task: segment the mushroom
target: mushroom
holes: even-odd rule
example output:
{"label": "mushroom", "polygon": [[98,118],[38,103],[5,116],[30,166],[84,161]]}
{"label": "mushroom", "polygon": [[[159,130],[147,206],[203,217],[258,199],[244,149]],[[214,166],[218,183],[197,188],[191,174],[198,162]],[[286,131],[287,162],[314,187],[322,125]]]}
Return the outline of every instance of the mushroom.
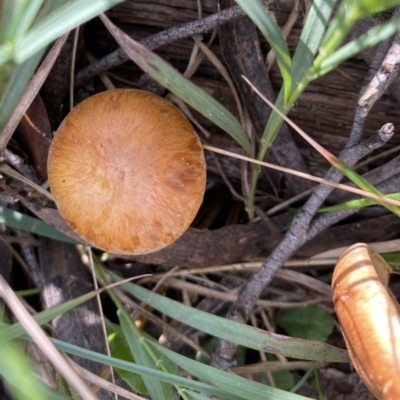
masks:
{"label": "mushroom", "polygon": [[380,400],[400,400],[400,329],[399,304],[387,288],[391,268],[380,255],[370,250],[366,244],[358,243],[348,248],[341,256],[335,268],[332,281],[333,293],[333,300],[350,358],[355,368],[370,391]]}
{"label": "mushroom", "polygon": [[202,202],[206,180],[206,168],[203,150],[196,132],[185,116],[174,105],[162,98],[146,91],[117,89],[100,93],[89,98],[77,105],[62,122],[52,142],[48,159],[48,172],[50,187],[60,213],[72,229],[89,244],[116,254],[143,254],[158,250],[177,240],[191,224]]}

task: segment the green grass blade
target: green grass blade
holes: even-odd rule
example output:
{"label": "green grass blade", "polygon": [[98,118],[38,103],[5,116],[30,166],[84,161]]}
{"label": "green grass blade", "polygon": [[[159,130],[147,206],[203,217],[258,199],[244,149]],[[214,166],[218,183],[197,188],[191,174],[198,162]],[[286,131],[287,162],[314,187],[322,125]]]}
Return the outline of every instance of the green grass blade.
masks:
{"label": "green grass blade", "polygon": [[0,222],[8,226],[13,228],[22,230],[39,235],[64,242],[74,244],[80,244],[78,242],[66,235],[65,235],[49,225],[42,221],[36,218],[29,216],[23,214],[5,207],[0,206]]}
{"label": "green grass blade", "polygon": [[[335,1],[333,0],[316,0],[313,4],[310,10],[297,47],[293,59],[291,71],[293,82],[293,88],[296,88],[298,84],[306,75],[312,63],[317,52],[332,11]],[[268,148],[274,140],[283,122],[281,117],[274,112],[272,112],[264,130],[261,143],[261,147],[258,156],[259,160],[263,159]],[[288,100],[284,101],[285,95],[282,88],[275,103],[276,107],[280,109],[286,115],[288,110],[297,99],[301,92],[296,92],[296,96]]]}
{"label": "green grass blade", "polygon": [[192,391],[186,390],[184,390],[185,395],[186,395],[189,400],[210,400],[209,397],[207,397],[198,393]]}
{"label": "green grass blade", "polygon": [[65,3],[65,0],[53,0],[51,1],[45,1],[41,8],[35,21],[34,24],[35,25],[48,15],[53,11],[57,9]]}
{"label": "green grass blade", "polygon": [[[339,159],[336,159],[336,162],[331,164],[336,168],[345,176],[360,188],[368,192],[376,194],[385,197],[385,195],[377,189],[364,178],[354,171],[348,166]],[[396,215],[400,217],[400,207],[388,204],[383,201],[381,202],[379,201],[377,202],[386,208]]]}
{"label": "green grass blade", "polygon": [[20,23],[21,19],[23,18],[26,11],[27,7],[29,7],[29,0],[4,0],[1,5],[0,28],[0,42],[9,41],[12,46],[16,38],[16,32]]}
{"label": "green grass blade", "polygon": [[[323,207],[318,210],[320,212],[330,212],[346,210],[350,209],[366,207],[367,206],[379,204],[376,200],[367,198],[362,198],[364,199],[359,199],[353,200],[332,206]],[[391,194],[387,194],[384,196],[392,199],[399,200],[400,200],[400,193],[393,193]]]}
{"label": "green grass blade", "polygon": [[[80,305],[96,296],[97,292],[92,292],[71,300],[67,301],[61,304],[51,308],[43,311],[33,316],[34,320],[40,325],[43,325],[60,315],[67,312],[72,309]],[[25,334],[25,330],[20,323],[15,323],[10,325],[8,324],[3,324],[0,328],[1,335],[0,338],[0,345],[11,340],[21,337]]]}
{"label": "green grass blade", "polygon": [[188,399],[195,400],[210,400],[209,397],[204,396],[195,392],[185,390],[185,394],[190,398]]}
{"label": "green grass blade", "polygon": [[[5,62],[11,59],[14,46],[7,46],[7,43],[4,43],[0,48],[0,130],[2,130],[8,121],[27,86],[44,53],[45,49],[39,52],[21,65],[16,65],[13,61]],[[52,0],[44,3],[41,8],[37,16],[37,20],[43,17],[60,4],[60,0]],[[34,9],[42,0],[28,2],[29,13],[34,14]],[[27,20],[22,22],[22,26],[28,24],[28,20],[34,16],[24,16]],[[11,0],[12,6],[14,6],[14,0]]]}
{"label": "green grass blade", "polygon": [[154,79],[222,129],[241,145],[246,152],[251,156],[251,146],[248,138],[240,124],[234,116],[224,107],[217,101],[196,85],[184,77],[170,65],[158,56],[131,38],[116,27],[106,18],[101,18],[118,43],[126,53],[141,69],[147,73]]}
{"label": "green grass blade", "polygon": [[319,68],[312,72],[312,80],[327,73],[332,70],[345,60],[357,54],[365,48],[373,46],[397,33],[400,28],[400,16],[377,26],[369,30],[358,38],[348,43],[340,48],[322,61]]}
{"label": "green grass blade", "polygon": [[[12,21],[15,17],[15,13],[19,13],[23,11],[21,5],[17,5],[14,0],[4,0],[1,5],[0,22],[0,41],[3,47],[5,41],[9,40],[10,33],[11,31]],[[21,11],[17,8],[21,7]],[[12,46],[12,41],[9,45]]]}
{"label": "green grass blade", "polygon": [[188,388],[215,396],[233,400],[241,400],[240,396],[231,396],[229,392],[216,388],[211,385],[182,377],[177,375],[154,369],[137,364],[128,362],[99,353],[86,349],[55,339],[51,339],[52,341],[58,349],[72,355],[84,358],[107,365],[142,375],[143,377],[145,375],[155,379]]}
{"label": "green grass blade", "polygon": [[342,42],[350,30],[357,20],[359,10],[352,6],[347,4],[346,2],[342,2],[339,7],[339,8],[334,17],[330,23],[328,29],[323,37],[319,51],[320,51],[319,57],[317,59],[317,63],[333,52]]}
{"label": "green grass blade", "polygon": [[22,63],[56,39],[65,33],[88,21],[92,18],[123,1],[121,0],[78,0],[74,1],[68,1],[63,4],[44,18],[30,30],[24,38],[17,42],[13,57],[16,63]]}
{"label": "green grass blade", "polygon": [[240,5],[240,6],[252,20],[261,32],[275,53],[277,61],[284,83],[283,89],[285,102],[287,101],[290,95],[292,87],[291,62],[290,53],[285,39],[278,25],[267,11],[260,0],[254,0],[250,1],[246,0],[236,0],[236,3]]}
{"label": "green grass blade", "polygon": [[[146,334],[137,328],[130,315],[119,298],[111,288],[108,292],[111,298],[118,310],[118,314],[125,340],[130,349],[132,357],[143,365],[147,367],[158,369],[159,368],[166,372],[171,372],[165,364],[160,362],[160,358],[147,343],[143,340]],[[174,400],[175,398],[173,387],[165,382],[155,381],[147,377],[142,377],[146,387],[152,398],[156,399],[160,399]],[[94,265],[98,278],[103,285],[107,284],[104,273],[104,268],[95,256],[94,261]],[[172,369],[176,371],[176,365]],[[179,391],[181,387],[175,388]]]}
{"label": "green grass blade", "polygon": [[304,26],[293,58],[291,71],[293,82],[293,86],[296,86],[305,75],[311,66],[315,56],[319,49],[319,47],[336,2],[335,0],[315,0],[312,5],[308,13],[306,21]]}
{"label": "green grass blade", "polygon": [[[111,352],[110,356],[129,362],[134,363],[135,359],[130,350],[127,342],[123,334],[120,326],[109,321],[105,320]],[[138,374],[126,371],[122,369],[116,369],[121,378],[132,388],[134,392],[143,395],[148,395],[148,392],[141,376]]]}
{"label": "green grass blade", "polygon": [[[284,120],[273,110],[269,118],[264,130],[262,137],[260,149],[256,159],[263,160],[266,152],[272,143],[279,132],[281,126]],[[275,105],[282,113],[287,114],[289,109],[284,107],[283,91],[281,90],[275,102]]]}
{"label": "green grass blade", "polygon": [[43,4],[44,0],[40,0],[30,1],[28,0],[27,5],[23,13],[15,30],[14,34],[14,38],[17,39],[21,38],[30,29],[38,14]]}
{"label": "green grass blade", "polygon": [[38,53],[21,65],[9,64],[5,66],[3,78],[0,82],[2,86],[0,101],[0,131],[4,128],[19,101],[40,61],[44,53],[44,50]]}
{"label": "green grass blade", "polygon": [[[158,369],[155,362],[152,358],[143,344],[144,336],[139,337],[137,334],[137,328],[132,326],[133,322],[127,313],[123,312],[118,314],[121,327],[125,337],[125,339],[128,344],[133,357],[134,357],[138,364],[154,369]],[[175,400],[175,395],[170,384],[153,379],[147,376],[142,377],[149,394],[152,399],[167,400]]]}
{"label": "green grass blade", "polygon": [[346,4],[347,8],[352,7],[358,9],[358,14],[360,18],[367,16],[367,15],[379,13],[387,10],[400,4],[400,0],[355,0],[357,1],[351,0],[346,0],[344,3]]}
{"label": "green grass blade", "polygon": [[[322,41],[319,54],[310,70],[309,78],[305,79],[304,83],[300,85],[302,89],[309,81],[327,73],[348,58],[356,54],[364,48],[373,45],[395,33],[398,28],[395,27],[396,23],[391,20],[386,23],[372,29],[357,39],[345,45],[341,49],[337,50],[351,29],[357,21],[363,17],[388,9],[396,5],[400,4],[400,0],[383,1],[369,0],[349,0],[341,2],[338,11],[330,24]],[[382,27],[388,23],[391,28]],[[381,28],[385,32],[379,32]]]}
{"label": "green grass blade", "polygon": [[[313,62],[315,56],[319,49],[320,44],[327,25],[329,21],[333,8],[336,2],[333,0],[316,0],[313,3],[308,14],[306,22],[301,34],[292,62],[291,73],[293,82],[292,84],[295,89],[299,82],[305,77]],[[260,150],[258,156],[259,160],[263,159],[268,148],[274,140],[283,122],[280,116],[272,112],[263,133]],[[282,87],[275,104],[282,112],[286,113],[284,105],[284,92]],[[286,105],[289,107],[296,101],[300,92],[298,92],[295,97],[286,101]]]}
{"label": "green grass blade", "polygon": [[290,391],[291,392],[295,392],[301,388],[304,385],[311,375],[313,373],[314,367],[311,367],[296,384]]}
{"label": "green grass blade", "polygon": [[[71,396],[67,394],[62,393],[62,392],[52,388],[52,387],[46,385],[40,381],[37,381],[38,385],[40,389],[45,395],[44,399],[59,400],[71,400]],[[35,400],[37,400],[36,397]]]}
{"label": "green grass blade", "polygon": [[178,365],[184,370],[195,376],[201,380],[245,399],[258,399],[262,400],[266,398],[270,400],[295,400],[306,399],[305,397],[291,393],[243,378],[195,361],[174,352],[153,341],[149,344],[155,348]]}
{"label": "green grass blade", "polygon": [[[141,300],[169,316],[188,325],[196,328],[211,335],[228,340],[253,349],[274,353],[278,353],[290,357],[308,360],[339,362],[348,362],[347,352],[321,342],[290,338],[284,336],[274,335],[264,331],[260,330],[191,308],[180,303],[162,296],[156,294],[148,290],[128,282],[127,284],[122,284],[122,288]],[[110,271],[108,272],[116,282],[122,279]]]}
{"label": "green grass blade", "polygon": [[[114,339],[118,339],[118,344],[125,348],[129,353],[130,357],[127,361],[135,362],[134,358],[129,349],[129,345],[120,325],[114,324],[107,320],[106,321],[107,330],[113,335]],[[171,362],[163,356],[158,352],[148,346],[153,357],[156,366],[158,367],[162,366],[167,368],[168,372],[179,375],[179,368],[175,363]],[[134,330],[135,329],[139,332],[139,340],[140,340],[147,344],[143,339],[152,340],[156,340],[145,332],[138,329],[135,324]],[[134,337],[133,331],[127,334]]]}
{"label": "green grass blade", "polygon": [[[31,371],[31,367],[28,362],[26,357],[18,344],[14,342],[3,342],[0,346],[0,375],[8,383],[14,399],[21,400],[34,400],[38,399],[49,400],[52,398],[43,390],[43,386],[39,385],[38,379],[34,377]],[[0,340],[2,340],[2,331],[0,328]]]}

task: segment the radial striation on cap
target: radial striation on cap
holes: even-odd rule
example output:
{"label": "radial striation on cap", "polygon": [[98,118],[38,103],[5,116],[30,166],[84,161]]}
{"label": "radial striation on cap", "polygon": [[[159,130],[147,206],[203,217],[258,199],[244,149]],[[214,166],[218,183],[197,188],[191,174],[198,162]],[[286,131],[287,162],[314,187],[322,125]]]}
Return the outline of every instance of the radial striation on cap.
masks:
{"label": "radial striation on cap", "polygon": [[206,180],[206,168],[203,150],[197,134],[188,120],[177,108],[164,99],[150,93],[137,90],[116,89],[95,95],[76,106],[64,120],[55,134],[49,153],[48,164],[49,183],[60,213],[73,230],[88,243],[105,250],[119,254],[142,254],[158,250],[170,244],[180,237],[192,222],[202,202]]}

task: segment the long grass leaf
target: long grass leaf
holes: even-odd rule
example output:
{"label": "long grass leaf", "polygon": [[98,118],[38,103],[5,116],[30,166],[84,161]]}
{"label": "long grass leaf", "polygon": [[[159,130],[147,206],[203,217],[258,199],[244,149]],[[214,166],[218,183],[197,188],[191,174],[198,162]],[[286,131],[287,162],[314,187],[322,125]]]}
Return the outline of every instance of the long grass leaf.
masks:
{"label": "long grass leaf", "polygon": [[[275,139],[283,123],[283,119],[274,111],[272,111],[265,127],[262,137],[260,149],[256,159],[260,160],[264,159],[265,154],[267,150]],[[282,89],[275,102],[275,106],[283,112],[281,113],[286,113],[290,110],[284,107],[284,95]]]}
{"label": "long grass leaf", "polygon": [[258,399],[262,400],[266,398],[270,400],[305,400],[305,397],[288,392],[252,381],[236,375],[231,374],[198,362],[183,356],[172,351],[153,341],[149,344],[169,358],[183,369],[201,380],[211,384],[233,394],[235,394],[246,399]]}
{"label": "long grass leaf", "polygon": [[2,206],[0,206],[0,223],[2,223],[13,228],[22,230],[39,235],[64,242],[74,244],[78,244],[80,243],[66,235],[57,230],[44,222],[36,218],[29,216],[23,214],[17,211],[12,210]]}
{"label": "long grass leaf", "polygon": [[305,24],[302,30],[300,38],[293,57],[291,72],[293,81],[293,86],[296,86],[309,69],[319,48],[322,39],[336,2],[335,0],[315,0],[312,4],[307,16]]}
{"label": "long grass leaf", "polygon": [[[323,207],[318,210],[320,212],[330,212],[339,211],[357,208],[361,208],[367,206],[379,204],[377,200],[366,198],[362,198],[364,199],[359,199],[353,200],[332,206]],[[386,194],[385,197],[400,200],[400,193],[393,193],[391,194]]]}
{"label": "long grass leaf", "polygon": [[[315,0],[309,11],[306,22],[301,34],[292,62],[291,72],[292,78],[292,85],[293,89],[297,87],[298,83],[304,78],[313,62],[315,56],[317,52],[334,6],[336,2],[333,0]],[[261,142],[261,146],[257,157],[259,160],[263,159],[267,150],[275,139],[283,122],[281,117],[273,111],[265,127]],[[297,98],[300,93],[297,93],[296,97],[284,101],[284,89],[282,87],[275,103],[276,107],[286,113]],[[286,103],[287,108],[283,107]]]}
{"label": "long grass leaf", "polygon": [[12,46],[17,36],[16,32],[20,23],[21,19],[23,19],[27,8],[29,7],[29,0],[5,0],[1,3],[0,30],[0,42],[8,42]]}
{"label": "long grass leaf", "polygon": [[288,99],[291,92],[292,85],[291,64],[291,59],[289,50],[285,39],[280,28],[265,8],[260,0],[254,0],[250,1],[246,0],[235,0],[252,20],[264,36],[274,51],[276,56],[277,61],[284,83],[283,89],[285,102]]}
{"label": "long grass leaf", "polygon": [[354,7],[358,9],[358,14],[359,18],[369,15],[383,12],[387,10],[400,4],[400,0],[356,0],[358,1],[350,0],[345,0],[344,3],[346,4],[347,8]]}
{"label": "long grass leaf", "polygon": [[31,1],[27,0],[27,5],[21,17],[13,35],[16,40],[23,36],[31,27],[34,21],[38,15],[41,8],[43,4],[44,0],[39,0]]}
{"label": "long grass leaf", "polygon": [[[48,400],[52,399],[45,390],[43,386],[39,384],[39,380],[32,374],[30,365],[20,346],[15,342],[3,342],[0,346],[0,376],[8,383],[8,387],[13,395],[13,398],[20,400],[32,400],[39,399]],[[0,340],[2,340],[2,332],[0,329]]]}
{"label": "long grass leaf", "polygon": [[400,28],[400,17],[398,17],[372,28],[358,38],[348,43],[340,48],[324,59],[321,63],[319,68],[312,72],[311,78],[314,79],[327,73],[335,68],[341,63],[357,54],[365,48],[373,46],[395,34]]}
{"label": "long grass leaf", "polygon": [[[128,362],[134,363],[135,359],[130,350],[127,342],[123,334],[120,326],[109,321],[105,320],[108,335],[108,339],[110,344],[111,356]],[[137,393],[144,395],[148,395],[148,392],[141,376],[135,373],[126,371],[122,369],[116,369],[121,378]]]}
{"label": "long grass leaf", "polygon": [[[331,164],[336,168],[345,176],[360,188],[371,193],[373,193],[380,196],[385,197],[385,195],[376,188],[364,178],[357,173],[339,159],[336,158],[335,162]],[[380,204],[389,210],[394,214],[400,217],[400,207],[398,206],[391,205],[381,200]]]}
{"label": "long grass leaf", "polygon": [[[121,312],[119,315],[119,319],[123,333],[131,351],[132,355],[139,364],[150,368],[157,369],[155,362],[149,354],[143,344],[144,337],[140,338],[136,333],[137,329],[132,329],[133,322],[127,313]],[[157,380],[155,380],[147,376],[143,376],[142,378],[149,393],[152,399],[167,400],[175,400],[175,395],[170,384]]]}
{"label": "long grass leaf", "polygon": [[[33,316],[34,320],[40,325],[43,325],[62,314],[67,312],[72,309],[80,305],[96,296],[97,292],[92,292],[71,300],[67,301],[59,305],[53,307],[49,309],[43,311]],[[15,323],[11,325],[5,324],[1,327],[0,345],[11,340],[18,338],[25,334],[25,330],[20,323]]]}
{"label": "long grass leaf", "polygon": [[222,129],[226,132],[241,145],[246,152],[251,156],[251,148],[249,140],[237,119],[224,107],[217,101],[196,85],[184,77],[170,65],[155,54],[131,38],[119,29],[105,16],[100,16],[107,28],[127,55],[144,71],[148,73],[154,79]]}
{"label": "long grass leaf", "polygon": [[78,374],[64,358],[60,357],[59,353],[44,331],[36,322],[1,275],[0,276],[0,295],[12,312],[15,317],[21,324],[43,354],[73,388],[81,396],[83,400],[95,400],[96,398]]}
{"label": "long grass leaf", "polygon": [[[45,48],[38,52],[28,60],[20,65],[15,64],[13,61],[5,62],[12,59],[13,46],[7,50],[7,45],[0,48],[2,49],[6,48],[5,52],[0,50],[0,89],[1,94],[0,99],[0,129],[2,131],[14,111],[27,85],[38,65],[44,53]],[[37,15],[37,19],[42,18],[58,6],[61,0],[53,0],[44,3]],[[28,7],[32,15],[37,6],[42,0],[30,1]],[[12,7],[16,6],[14,0],[10,0]],[[23,15],[27,20],[33,17]],[[27,21],[21,25],[30,23]]]}
{"label": "long grass leaf", "polygon": [[207,397],[192,391],[185,390],[184,393],[190,398],[188,399],[195,400],[209,400],[209,397]]}
{"label": "long grass leaf", "polygon": [[[121,287],[141,300],[174,319],[207,333],[239,344],[254,349],[301,359],[319,361],[346,362],[348,359],[346,352],[342,350],[321,342],[292,338],[274,334],[237,323],[233,321],[191,308],[180,303],[154,293],[146,289],[130,283],[121,285]],[[122,280],[116,274],[109,272],[112,277],[116,282]]]}
{"label": "long grass leaf", "polygon": [[45,17],[29,31],[27,35],[16,44],[13,58],[16,63],[22,63],[60,36],[86,22],[100,13],[120,3],[123,0],[77,0],[75,1],[67,1],[55,10]]}
{"label": "long grass leaf", "polygon": [[45,51],[43,50],[36,54],[21,65],[17,65],[11,64],[5,67],[7,72],[4,76],[4,80],[0,100],[0,131],[4,128],[14,110],[39,63]]}
{"label": "long grass leaf", "polygon": [[[134,359],[144,366],[157,369],[159,368],[166,372],[170,372],[166,366],[162,363],[159,363],[160,359],[160,356],[154,353],[153,349],[143,340],[146,334],[137,328],[130,315],[115,292],[112,289],[107,291],[118,310],[118,315],[124,336],[125,340],[129,347],[132,355]],[[175,396],[173,388],[170,384],[158,380],[154,381],[146,376],[142,378],[152,399],[159,399],[174,400]],[[94,265],[98,278],[103,285],[107,283],[101,263],[94,257]],[[179,391],[181,387],[175,388]]]}
{"label": "long grass leaf", "polygon": [[107,365],[142,375],[143,377],[145,375],[155,379],[195,390],[215,396],[233,400],[241,400],[240,396],[232,396],[230,393],[208,384],[196,381],[155,369],[132,363],[89,350],[55,339],[51,339],[55,346],[60,350],[72,355],[84,358]]}

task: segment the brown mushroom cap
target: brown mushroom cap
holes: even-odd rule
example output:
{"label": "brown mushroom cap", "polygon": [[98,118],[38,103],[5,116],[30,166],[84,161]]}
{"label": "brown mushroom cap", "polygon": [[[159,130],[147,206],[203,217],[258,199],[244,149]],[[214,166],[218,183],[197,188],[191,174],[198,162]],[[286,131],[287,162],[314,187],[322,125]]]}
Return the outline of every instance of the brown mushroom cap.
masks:
{"label": "brown mushroom cap", "polygon": [[158,250],[170,244],[182,235],[192,222],[202,202],[206,180],[206,168],[203,150],[197,134],[188,120],[176,107],[162,98],[147,92],[136,90],[117,89],[94,95],[76,106],[64,120],[55,135],[49,152],[48,165],[49,183],[60,213],[75,232],[91,245],[118,254],[142,254]]}
{"label": "brown mushroom cap", "polygon": [[400,400],[400,326],[399,305],[396,300],[388,290],[387,285],[391,269],[380,255],[371,251],[366,244],[358,243],[348,248],[341,256],[335,268],[332,280],[333,294],[333,301],[349,354],[354,366],[368,388],[379,400]]}

